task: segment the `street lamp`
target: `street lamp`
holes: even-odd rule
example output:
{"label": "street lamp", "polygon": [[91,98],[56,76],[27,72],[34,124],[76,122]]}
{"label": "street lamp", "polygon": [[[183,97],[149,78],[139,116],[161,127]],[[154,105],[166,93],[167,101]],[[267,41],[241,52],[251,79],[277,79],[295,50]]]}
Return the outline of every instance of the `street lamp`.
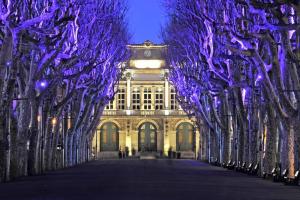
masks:
{"label": "street lamp", "polygon": [[57,120],[55,116],[54,118],[52,118],[51,122],[54,127],[57,123]]}

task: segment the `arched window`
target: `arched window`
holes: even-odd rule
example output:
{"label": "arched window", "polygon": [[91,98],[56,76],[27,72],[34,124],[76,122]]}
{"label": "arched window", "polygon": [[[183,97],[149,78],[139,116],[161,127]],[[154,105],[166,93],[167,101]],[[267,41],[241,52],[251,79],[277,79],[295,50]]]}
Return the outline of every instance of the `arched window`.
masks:
{"label": "arched window", "polygon": [[104,124],[103,124],[100,130],[100,151],[118,151],[119,141],[118,127],[113,123],[112,122],[108,122]]}
{"label": "arched window", "polygon": [[143,123],[139,128],[138,141],[139,142],[138,149],[140,151],[157,151],[157,133],[156,128],[152,123],[146,122],[147,123]]}
{"label": "arched window", "polygon": [[194,151],[195,140],[194,136],[195,137],[193,125],[187,122],[183,122],[177,127],[176,132],[176,150],[179,151]]}

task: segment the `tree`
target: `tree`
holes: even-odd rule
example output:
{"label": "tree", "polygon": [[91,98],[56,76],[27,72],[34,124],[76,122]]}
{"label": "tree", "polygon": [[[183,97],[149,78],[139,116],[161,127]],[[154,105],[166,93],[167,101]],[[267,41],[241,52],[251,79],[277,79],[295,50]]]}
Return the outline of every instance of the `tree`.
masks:
{"label": "tree", "polygon": [[[219,142],[214,150],[221,162],[231,159],[241,162],[261,162],[262,170],[268,172],[272,170],[276,162],[289,169],[289,176],[293,176],[298,164],[294,161],[299,159],[299,145],[297,149],[295,144],[300,134],[295,132],[299,122],[299,4],[295,1],[276,1],[268,3],[261,1],[240,1],[236,0],[228,1],[198,1],[187,0],[183,1],[166,1],[170,14],[168,27],[164,30],[163,35],[165,41],[169,46],[168,56],[171,67],[170,79],[174,84],[178,94],[182,96],[179,100],[184,108],[194,113],[198,119],[198,123],[203,120],[212,131]],[[271,151],[279,150],[279,146],[283,149],[281,156],[275,156]],[[276,137],[279,142],[277,147],[275,143]],[[258,154],[260,150],[268,152]]]}
{"label": "tree", "polygon": [[126,7],[122,1],[97,1],[75,0],[61,1],[57,0],[27,1],[9,0],[0,2],[0,58],[1,72],[0,87],[1,91],[0,104],[2,108],[0,120],[1,124],[0,152],[1,156],[0,163],[1,181],[23,175],[39,173],[46,169],[56,169],[59,165],[60,153],[57,149],[63,145],[68,166],[85,160],[86,143],[90,142],[91,135],[98,122],[105,104],[113,97],[115,85],[124,67],[120,64],[127,56],[126,46],[128,41],[128,35],[125,25],[125,17]]}

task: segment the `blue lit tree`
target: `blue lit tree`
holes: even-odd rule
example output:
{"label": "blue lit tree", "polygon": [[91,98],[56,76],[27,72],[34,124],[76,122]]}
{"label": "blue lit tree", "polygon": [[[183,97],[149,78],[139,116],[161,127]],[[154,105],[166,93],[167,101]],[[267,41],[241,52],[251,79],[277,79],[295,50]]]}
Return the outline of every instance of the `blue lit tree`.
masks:
{"label": "blue lit tree", "polygon": [[[196,1],[188,0],[180,1],[165,1],[170,10],[169,24],[163,34],[165,41],[169,46],[169,61],[171,65],[170,79],[175,85],[182,107],[196,116],[200,126],[200,121],[204,121],[207,127],[213,132],[212,137],[222,142],[213,144],[212,154],[222,161],[233,159],[242,162],[256,162],[261,164],[261,170],[269,173],[276,163],[281,163],[283,168],[288,167],[290,176],[294,176],[294,169],[299,167],[295,159],[299,161],[299,145],[296,149],[296,143],[300,134],[294,131],[299,129],[299,12],[299,3],[295,1],[276,1],[268,3],[261,1]],[[279,141],[276,147],[276,137]]]}
{"label": "blue lit tree", "polygon": [[63,145],[68,166],[76,163],[85,161],[86,150],[83,146],[90,142],[91,134],[97,125],[104,106],[114,95],[116,84],[123,68],[119,63],[127,57],[126,47],[128,36],[124,19],[125,6],[122,1],[108,1],[104,0],[98,1],[73,0],[65,1],[54,0],[32,1],[7,1],[0,2],[0,54],[1,74],[0,85],[1,93],[0,104],[2,108],[0,120],[3,125],[0,129],[3,136],[1,140],[0,161],[1,180],[16,176],[38,173],[45,169],[53,169],[57,167],[58,154],[57,147]]}

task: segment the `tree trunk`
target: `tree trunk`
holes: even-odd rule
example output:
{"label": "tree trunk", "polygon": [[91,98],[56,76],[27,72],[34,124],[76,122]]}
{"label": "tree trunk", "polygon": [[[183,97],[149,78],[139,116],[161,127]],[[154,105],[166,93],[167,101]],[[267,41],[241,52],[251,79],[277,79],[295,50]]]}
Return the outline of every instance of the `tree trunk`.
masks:
{"label": "tree trunk", "polygon": [[[264,169],[266,173],[270,174],[273,168],[276,167],[276,142],[277,128],[276,119],[274,113],[274,109],[270,106],[272,105],[268,105],[268,126],[266,127],[264,127],[263,131],[267,134],[265,135],[266,139],[266,144],[265,151],[266,149],[265,156]],[[264,139],[263,137],[262,140]]]}
{"label": "tree trunk", "polygon": [[288,140],[287,144],[288,148],[288,162],[287,160],[289,173],[288,176],[290,177],[294,177],[295,171],[295,139],[294,124],[291,119],[288,125]]}
{"label": "tree trunk", "polygon": [[36,129],[31,129],[30,143],[29,147],[28,160],[28,174],[30,175],[34,175],[38,174],[38,155],[39,151],[38,146],[39,148],[38,137],[38,130]]}

